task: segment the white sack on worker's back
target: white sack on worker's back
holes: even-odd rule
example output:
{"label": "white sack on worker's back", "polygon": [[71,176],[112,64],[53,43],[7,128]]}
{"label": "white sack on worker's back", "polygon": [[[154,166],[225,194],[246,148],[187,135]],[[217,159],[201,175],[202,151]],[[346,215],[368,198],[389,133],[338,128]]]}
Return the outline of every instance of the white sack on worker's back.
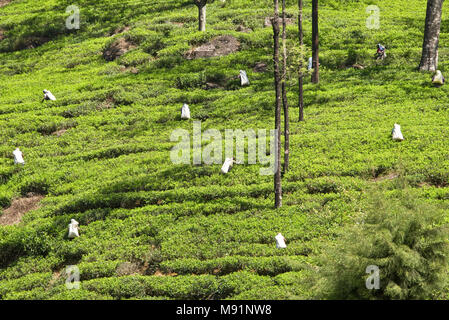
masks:
{"label": "white sack on worker's back", "polygon": [[240,70],[240,76],[241,82],[241,86],[245,86],[250,84],[246,71]]}
{"label": "white sack on worker's back", "polygon": [[285,243],[285,239],[286,240],[282,234],[280,233],[275,237],[276,241],[276,247],[279,248],[285,248],[287,247]]}
{"label": "white sack on worker's back", "polygon": [[228,173],[230,169],[233,165],[235,161],[234,160],[233,158],[226,158],[226,159],[221,169],[222,172],[226,174],[227,173]]}
{"label": "white sack on worker's back", "polygon": [[69,231],[68,238],[71,239],[76,238],[74,237],[79,237],[79,233],[78,228],[79,224],[76,220],[72,219],[71,218],[71,223],[69,225]]}
{"label": "white sack on worker's back", "polygon": [[25,164],[23,157],[23,153],[21,152],[19,148],[17,148],[13,151],[14,159],[14,163],[17,164]]}
{"label": "white sack on worker's back", "polygon": [[186,120],[190,119],[190,110],[188,105],[186,104],[184,104],[181,110],[181,119]]}
{"label": "white sack on worker's back", "polygon": [[434,76],[432,80],[432,83],[436,85],[443,85],[445,83],[445,79],[440,70],[437,70],[435,75]]}
{"label": "white sack on worker's back", "polygon": [[43,90],[44,94],[44,98],[45,100],[49,100],[56,101],[56,98],[55,97],[51,92],[47,90]]}
{"label": "white sack on worker's back", "polygon": [[392,136],[393,140],[398,141],[403,141],[404,139],[404,138],[401,131],[401,126],[398,124],[394,124],[394,127],[392,132]]}
{"label": "white sack on worker's back", "polygon": [[313,61],[312,57],[310,57],[308,63],[308,70],[311,71],[309,70],[313,69]]}

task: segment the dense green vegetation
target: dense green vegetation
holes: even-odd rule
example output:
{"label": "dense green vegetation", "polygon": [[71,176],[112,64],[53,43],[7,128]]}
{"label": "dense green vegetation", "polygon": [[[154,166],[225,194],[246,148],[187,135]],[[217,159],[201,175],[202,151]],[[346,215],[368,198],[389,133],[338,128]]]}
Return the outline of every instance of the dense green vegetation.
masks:
{"label": "dense green vegetation", "polygon": [[[385,201],[384,196],[375,192],[370,195],[370,201],[357,223],[343,227],[338,241],[323,252],[320,263],[323,267],[316,273],[317,281],[310,281],[315,287],[311,290],[315,296],[328,299],[367,299],[371,298],[384,299],[433,299],[441,297],[447,282],[447,272],[449,259],[447,226],[444,225],[445,214],[435,206],[416,199],[399,185],[397,196]],[[383,283],[368,280],[368,286],[376,285],[378,290],[367,290],[367,285],[364,281],[372,268],[378,268]],[[399,183],[404,181],[399,179]]]}
{"label": "dense green vegetation", "polygon": [[[272,0],[229,0],[208,5],[207,32],[198,32],[197,8],[188,0],[124,1],[80,0],[81,30],[65,29],[67,0],[15,0],[0,9],[0,29],[6,38],[0,42],[0,207],[7,208],[13,199],[32,193],[45,195],[41,208],[25,215],[20,225],[0,226],[0,299],[302,299],[316,296],[306,280],[311,271],[323,266],[320,256],[328,245],[340,240],[342,228],[355,225],[370,208],[367,198],[374,187],[387,202],[401,193],[394,174],[401,174],[413,198],[439,208],[448,218],[449,186],[449,87],[435,88],[430,85],[431,74],[418,73],[426,4],[418,0],[320,1],[321,81],[317,86],[305,81],[305,122],[297,123],[297,80],[291,77],[288,96],[291,106],[290,171],[283,176],[283,208],[274,211],[273,177],[259,175],[260,165],[236,165],[228,175],[220,174],[220,166],[172,165],[170,133],[179,127],[191,131],[193,122],[179,120],[182,103],[190,104],[193,120],[202,120],[203,129],[271,129],[274,125],[274,91],[272,59],[272,29],[264,27],[265,18],[272,15]],[[219,35],[232,35],[242,43],[238,52],[219,58],[186,60],[183,53]],[[449,24],[444,20],[449,8],[445,3],[440,43],[440,69],[449,73]],[[111,63],[104,60],[102,52],[122,36],[136,47]],[[66,290],[64,272],[67,265],[77,265],[81,273],[81,290]],[[366,28],[366,6],[374,4],[381,8],[380,30]],[[311,48],[311,2],[305,1],[305,44]],[[81,237],[67,240],[67,226],[72,218],[80,222]],[[15,168],[11,151],[20,146],[27,162],[24,168]],[[380,63],[372,59],[379,41],[387,47],[388,58]],[[406,141],[393,143],[390,134],[394,123],[400,123]],[[246,69],[252,85],[240,89],[234,77]],[[274,235],[280,232],[287,238],[288,249],[275,249]],[[49,89],[59,100],[41,103],[43,89]],[[288,25],[288,37],[293,43],[297,38],[297,25]],[[288,0],[289,17],[297,17],[296,0]],[[268,63],[268,72],[256,73],[252,68],[259,62]],[[221,84],[220,88],[204,90],[207,81]],[[240,24],[253,30],[248,33],[235,31]],[[345,68],[355,63],[363,64],[366,69]],[[438,297],[447,295],[447,288],[438,288]],[[59,137],[51,133],[68,130]]]}

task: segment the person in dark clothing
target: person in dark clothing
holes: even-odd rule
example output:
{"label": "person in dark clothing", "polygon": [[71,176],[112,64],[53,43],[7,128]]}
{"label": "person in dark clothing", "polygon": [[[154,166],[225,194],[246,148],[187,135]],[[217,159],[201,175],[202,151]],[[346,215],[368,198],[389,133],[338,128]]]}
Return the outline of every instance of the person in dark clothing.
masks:
{"label": "person in dark clothing", "polygon": [[384,60],[386,57],[386,50],[384,46],[383,47],[380,43],[378,44],[377,45],[377,52],[376,54],[377,60]]}

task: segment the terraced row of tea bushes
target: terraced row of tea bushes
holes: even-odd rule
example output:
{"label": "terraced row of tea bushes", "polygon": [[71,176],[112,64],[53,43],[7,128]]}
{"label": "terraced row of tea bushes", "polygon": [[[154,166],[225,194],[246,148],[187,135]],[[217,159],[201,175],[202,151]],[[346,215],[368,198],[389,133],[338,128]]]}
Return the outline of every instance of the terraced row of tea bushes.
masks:
{"label": "terraced row of tea bushes", "polygon": [[160,266],[161,270],[165,273],[175,273],[183,275],[194,274],[209,274],[222,275],[242,270],[247,270],[252,271],[260,275],[266,275],[273,276],[288,272],[301,270],[305,264],[304,259],[300,256],[264,257],[255,257],[234,256],[228,257],[204,261],[190,258],[162,262]]}
{"label": "terraced row of tea bushes", "polygon": [[[223,298],[235,296],[249,289],[266,289],[262,292],[267,294],[263,299],[272,299],[283,293],[275,289],[274,284],[280,280],[255,275],[249,272],[239,272],[230,274],[219,278],[209,275],[168,277],[170,276],[132,276],[116,278],[105,278],[80,282],[81,289],[68,290],[64,284],[55,286],[51,285],[52,273],[34,274],[18,280],[3,282],[1,289],[1,296],[5,299],[46,299],[50,298],[61,299],[69,298],[82,299],[103,299],[107,298],[122,299],[152,297],[163,297],[175,299],[190,299]],[[271,294],[267,292],[267,287],[271,288]],[[282,290],[284,295],[287,287]]]}

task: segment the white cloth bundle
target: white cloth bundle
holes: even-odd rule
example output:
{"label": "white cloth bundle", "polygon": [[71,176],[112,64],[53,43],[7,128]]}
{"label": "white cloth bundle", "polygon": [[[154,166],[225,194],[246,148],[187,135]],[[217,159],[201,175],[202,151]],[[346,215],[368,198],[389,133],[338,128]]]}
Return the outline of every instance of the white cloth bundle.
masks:
{"label": "white cloth bundle", "polygon": [[443,85],[445,81],[445,80],[440,70],[437,70],[435,76],[433,78],[433,84]]}
{"label": "white cloth bundle", "polygon": [[245,86],[250,84],[248,77],[246,73],[246,71],[240,70],[240,76],[241,82],[241,86]]}
{"label": "white cloth bundle", "polygon": [[188,105],[186,104],[184,104],[181,110],[181,119],[186,120],[190,119],[190,110]]}
{"label": "white cloth bundle", "polygon": [[394,124],[394,127],[392,132],[392,136],[393,140],[398,141],[403,141],[404,139],[404,138],[401,131],[401,126],[398,124]]}
{"label": "white cloth bundle", "polygon": [[14,159],[14,163],[17,164],[25,164],[25,162],[23,158],[23,155],[19,148],[17,148],[13,151]]}
{"label": "white cloth bundle", "polygon": [[46,100],[50,100],[55,101],[56,99],[54,95],[49,91],[47,90],[42,91],[44,92],[44,99]]}
{"label": "white cloth bundle", "polygon": [[285,239],[286,240],[282,234],[280,233],[275,237],[276,241],[276,247],[279,248],[285,248],[287,247],[285,243]]}
{"label": "white cloth bundle", "polygon": [[233,165],[235,162],[233,158],[226,158],[226,159],[221,169],[222,172],[226,174],[227,173],[228,173],[230,169]]}
{"label": "white cloth bundle", "polygon": [[76,238],[74,237],[79,237],[79,233],[78,228],[79,224],[76,220],[72,219],[71,218],[71,223],[67,226],[69,226],[69,231],[68,238],[71,239]]}

